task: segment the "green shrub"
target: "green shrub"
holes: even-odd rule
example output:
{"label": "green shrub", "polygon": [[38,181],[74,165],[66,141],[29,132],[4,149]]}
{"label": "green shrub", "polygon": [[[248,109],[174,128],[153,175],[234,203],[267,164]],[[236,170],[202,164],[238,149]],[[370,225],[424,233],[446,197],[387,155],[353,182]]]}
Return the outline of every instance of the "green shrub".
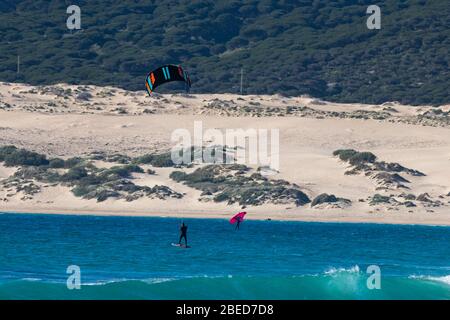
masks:
{"label": "green shrub", "polygon": [[170,173],[169,177],[173,180],[179,182],[180,182],[186,179],[187,175],[185,172],[179,171],[174,171]]}
{"label": "green shrub", "polygon": [[133,164],[128,164],[130,165],[124,165],[126,166],[122,167],[130,172],[139,173],[144,173],[144,171],[140,166]]}
{"label": "green shrub", "polygon": [[324,203],[333,203],[338,201],[338,198],[337,200],[336,196],[323,193],[314,198],[312,202],[311,203],[311,207]]}
{"label": "green shrub", "polygon": [[4,161],[6,166],[18,166],[22,165],[31,166],[41,166],[48,165],[49,161],[47,160],[45,155],[42,155],[35,152],[28,151],[24,149],[21,149],[5,154]]}
{"label": "green shrub", "polygon": [[90,174],[75,180],[77,180],[76,183],[79,186],[93,186],[100,185],[109,181],[107,179],[103,179],[98,175],[94,174]]}
{"label": "green shrub", "polygon": [[80,164],[84,161],[82,158],[78,157],[68,158],[64,163],[64,167],[68,169],[69,169],[76,166]]}
{"label": "green shrub", "polygon": [[154,155],[152,160],[151,161],[151,165],[155,167],[172,167],[175,165],[174,164],[171,158],[171,154],[169,151],[168,153],[158,154],[159,155]]}
{"label": "green shrub", "polygon": [[220,193],[215,196],[214,195],[213,201],[216,202],[221,202],[228,201],[230,199],[229,195],[225,192],[221,192],[223,193]]}
{"label": "green shrub", "polygon": [[343,161],[347,161],[353,156],[358,153],[356,150],[350,149],[340,149],[333,152],[334,157],[335,156],[337,156]]}
{"label": "green shrub", "polygon": [[349,160],[350,164],[355,165],[367,163],[373,163],[375,162],[377,157],[372,153],[370,152],[358,152],[358,153],[352,156]]}
{"label": "green shrub", "polygon": [[84,167],[80,166],[78,166],[76,167],[70,168],[68,172],[61,177],[63,182],[64,181],[69,182],[73,182],[81,179],[88,176],[88,172],[87,171]]}
{"label": "green shrub", "polygon": [[344,161],[348,162],[353,165],[359,165],[367,163],[373,163],[375,162],[377,158],[373,153],[369,152],[359,152],[355,150],[351,149],[340,149],[333,152],[333,156],[337,156],[343,161]]}
{"label": "green shrub", "polygon": [[151,154],[146,154],[144,155],[139,157],[133,160],[137,163],[140,164],[151,164],[151,163],[153,159],[153,155]]}
{"label": "green shrub", "polygon": [[295,197],[295,202],[297,206],[301,206],[311,202],[311,201],[307,195],[303,192],[299,190],[291,188],[287,189],[285,189],[287,192],[291,194],[294,199]]}
{"label": "green shrub", "polygon": [[216,171],[217,167],[213,165],[209,165],[204,167],[196,169],[195,171],[190,174],[186,176],[185,180],[189,183],[210,182],[214,182],[215,177],[219,176],[218,175]]}
{"label": "green shrub", "polygon": [[63,159],[58,158],[54,158],[49,160],[49,167],[52,168],[63,168],[65,167],[65,163]]}
{"label": "green shrub", "polygon": [[375,205],[385,203],[389,203],[390,201],[390,197],[388,196],[384,196],[379,194],[375,194],[371,199],[370,202],[371,205]]}
{"label": "green shrub", "polygon": [[115,180],[108,183],[104,185],[108,187],[115,191],[123,191],[129,193],[133,193],[137,191],[141,190],[145,187],[138,186],[133,183],[130,181],[123,179],[119,180]]}
{"label": "green shrub", "polygon": [[4,161],[5,157],[8,155],[17,151],[17,148],[15,146],[9,145],[10,146],[6,146],[0,147],[0,162]]}
{"label": "green shrub", "polygon": [[[109,198],[115,198],[120,196],[120,194],[118,192],[110,190],[102,190],[98,191],[99,190],[95,191],[92,198],[96,198],[97,200],[97,202],[102,202],[108,199]],[[92,194],[90,193],[87,195],[89,196]]]}
{"label": "green shrub", "polygon": [[131,173],[135,172],[140,173],[144,173],[144,170],[140,167],[138,165],[134,165],[130,164],[131,165],[119,166],[115,166],[105,170],[100,173],[101,178],[107,178],[110,180],[114,180],[118,178],[127,178],[131,177]]}
{"label": "green shrub", "polygon": [[129,164],[131,159],[131,158],[125,155],[118,154],[114,154],[106,158],[106,161],[109,162],[114,162],[122,164]]}
{"label": "green shrub", "polygon": [[105,154],[102,152],[97,151],[92,153],[91,154],[89,157],[90,160],[96,160],[100,161],[101,160],[105,160],[106,158]]}
{"label": "green shrub", "polygon": [[95,190],[95,186],[83,185],[77,185],[71,190],[73,194],[77,197],[83,197],[94,190]]}

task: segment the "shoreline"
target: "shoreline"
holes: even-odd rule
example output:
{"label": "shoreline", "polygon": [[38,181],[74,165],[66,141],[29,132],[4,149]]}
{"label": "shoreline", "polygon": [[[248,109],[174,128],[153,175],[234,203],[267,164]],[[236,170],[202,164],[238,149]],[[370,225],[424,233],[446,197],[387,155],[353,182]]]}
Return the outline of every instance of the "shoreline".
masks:
{"label": "shoreline", "polygon": [[[333,217],[329,215],[320,217],[313,217],[310,215],[296,216],[298,217],[282,215],[282,216],[257,213],[256,215],[247,215],[245,220],[264,221],[308,222],[315,223],[341,223],[364,224],[408,225],[431,226],[450,227],[450,221],[407,221],[398,217],[391,217],[394,219],[387,219],[384,217],[372,217],[372,219],[362,219],[359,217],[354,217],[348,216],[344,217],[340,215]],[[24,210],[19,209],[15,210],[0,210],[0,214],[45,215],[89,216],[108,217],[138,217],[161,218],[207,219],[230,219],[231,213],[218,214],[213,212],[207,215],[200,213],[189,213],[185,211],[173,213],[146,213],[137,211],[125,213],[121,213],[109,211],[94,210],[79,211],[50,209],[43,212],[40,210]]]}

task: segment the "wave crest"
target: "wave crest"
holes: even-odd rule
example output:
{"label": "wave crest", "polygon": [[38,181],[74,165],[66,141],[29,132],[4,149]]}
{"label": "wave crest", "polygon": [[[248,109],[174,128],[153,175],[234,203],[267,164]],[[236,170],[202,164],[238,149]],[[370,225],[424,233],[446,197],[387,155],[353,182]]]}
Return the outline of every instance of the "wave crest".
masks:
{"label": "wave crest", "polygon": [[324,274],[327,275],[333,275],[345,273],[352,274],[358,274],[361,272],[359,266],[357,265],[355,265],[349,268],[336,268],[332,267],[325,271]]}

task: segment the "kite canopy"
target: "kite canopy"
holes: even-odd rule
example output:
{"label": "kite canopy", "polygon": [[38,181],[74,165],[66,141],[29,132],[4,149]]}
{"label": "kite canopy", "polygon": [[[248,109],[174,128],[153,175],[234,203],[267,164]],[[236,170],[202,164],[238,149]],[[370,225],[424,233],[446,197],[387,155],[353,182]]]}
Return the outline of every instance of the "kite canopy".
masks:
{"label": "kite canopy", "polygon": [[233,224],[237,222],[238,220],[243,221],[244,217],[246,214],[246,212],[240,212],[234,216],[230,219],[230,223]]}
{"label": "kite canopy", "polygon": [[185,82],[186,86],[186,91],[188,91],[191,86],[191,81],[187,72],[184,71],[181,66],[171,65],[166,65],[158,68],[149,73],[146,78],[146,83],[145,83],[147,91],[150,95],[159,85],[169,82],[176,81],[180,81]]}

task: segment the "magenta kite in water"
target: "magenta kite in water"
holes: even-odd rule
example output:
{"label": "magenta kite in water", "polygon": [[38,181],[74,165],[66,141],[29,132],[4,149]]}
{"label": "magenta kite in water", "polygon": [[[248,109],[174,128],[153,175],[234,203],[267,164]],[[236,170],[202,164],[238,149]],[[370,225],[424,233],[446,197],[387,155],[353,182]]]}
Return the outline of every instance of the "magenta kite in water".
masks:
{"label": "magenta kite in water", "polygon": [[242,222],[244,218],[244,217],[246,214],[246,212],[240,212],[234,216],[230,219],[230,223],[233,224],[237,222],[238,222],[239,219],[241,223]]}

